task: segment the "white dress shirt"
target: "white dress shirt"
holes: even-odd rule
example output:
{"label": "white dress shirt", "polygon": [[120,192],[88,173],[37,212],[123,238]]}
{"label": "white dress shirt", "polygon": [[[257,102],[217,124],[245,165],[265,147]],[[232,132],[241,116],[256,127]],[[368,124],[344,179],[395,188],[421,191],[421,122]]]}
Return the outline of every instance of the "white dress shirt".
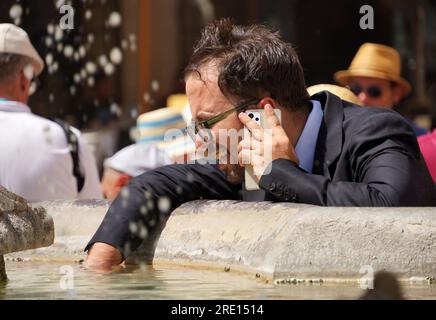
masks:
{"label": "white dress shirt", "polygon": [[85,177],[85,183],[82,191],[78,193],[76,180],[73,174],[73,162],[65,134],[63,130],[58,124],[33,114],[27,105],[17,102],[0,99],[0,185],[32,202],[57,200],[92,199],[103,199],[95,158],[87,145],[81,137],[78,129],[72,129],[79,141],[79,156],[81,169]]}
{"label": "white dress shirt", "polygon": [[166,152],[158,147],[156,144],[147,143],[139,144],[139,143],[127,147],[119,151],[112,157],[105,160],[104,165],[105,168],[110,168],[126,174],[132,177],[136,177],[144,173],[157,168],[175,163]]}

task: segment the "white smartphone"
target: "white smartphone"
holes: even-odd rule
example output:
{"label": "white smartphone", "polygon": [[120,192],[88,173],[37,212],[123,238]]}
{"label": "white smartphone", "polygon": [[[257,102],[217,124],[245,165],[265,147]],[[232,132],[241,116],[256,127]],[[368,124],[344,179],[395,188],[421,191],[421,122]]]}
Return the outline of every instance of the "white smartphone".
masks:
{"label": "white smartphone", "polygon": [[[260,190],[254,171],[252,166],[245,166],[245,188],[249,191],[253,191]],[[264,113],[265,115],[265,110],[261,109],[254,110],[247,110],[245,113],[263,128],[267,129],[269,128],[268,124],[265,120]],[[282,121],[281,110],[277,109],[273,109],[275,113],[281,124]],[[251,135],[250,131],[246,128],[244,128],[244,138]]]}

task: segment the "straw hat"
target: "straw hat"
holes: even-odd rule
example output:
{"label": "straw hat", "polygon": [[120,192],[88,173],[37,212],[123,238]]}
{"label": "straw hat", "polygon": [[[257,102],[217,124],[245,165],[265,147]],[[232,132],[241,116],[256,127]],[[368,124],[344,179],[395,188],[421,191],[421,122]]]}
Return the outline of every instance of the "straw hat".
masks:
{"label": "straw hat", "polygon": [[138,136],[137,143],[142,144],[154,144],[159,148],[164,151],[172,158],[178,158],[184,155],[195,151],[195,145],[191,138],[186,133],[186,129],[187,123],[185,119],[185,110],[181,111],[174,108],[165,108],[146,113],[142,115],[138,118],[137,125]]}
{"label": "straw hat", "polygon": [[137,123],[137,127],[139,135],[138,143],[158,143],[164,141],[166,135],[169,130],[173,129],[177,129],[182,130],[186,129],[186,123],[181,112],[175,109],[165,108],[143,114],[138,118]]}
{"label": "straw hat", "polygon": [[361,46],[353,60],[349,69],[335,73],[334,77],[336,82],[342,85],[347,85],[350,77],[369,77],[387,80],[395,82],[402,90],[404,96],[408,95],[411,91],[411,84],[401,77],[401,59],[399,53],[393,48],[380,44],[366,43]]}
{"label": "straw hat", "polygon": [[43,71],[44,67],[44,63],[42,59],[36,50],[33,46],[26,32],[22,29],[12,24],[5,24],[0,24],[0,53],[4,53],[15,54],[25,56],[32,60],[32,64],[34,68],[35,74],[38,75]]}
{"label": "straw hat", "polygon": [[336,86],[338,85],[324,84],[318,84],[320,85],[315,85],[310,87],[307,89],[310,95],[311,96],[312,96],[323,91],[328,91],[341,98],[341,99],[361,106],[362,104],[361,102],[355,94],[350,90],[344,87]]}

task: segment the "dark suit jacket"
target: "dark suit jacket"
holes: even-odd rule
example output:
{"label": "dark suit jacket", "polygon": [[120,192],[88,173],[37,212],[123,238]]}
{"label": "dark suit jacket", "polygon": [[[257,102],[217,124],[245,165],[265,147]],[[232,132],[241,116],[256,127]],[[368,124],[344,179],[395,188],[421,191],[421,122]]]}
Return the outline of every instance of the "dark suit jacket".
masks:
{"label": "dark suit jacket", "polygon": [[[133,179],[126,188],[128,192],[123,192],[113,203],[99,229],[88,245],[86,251],[94,242],[101,242],[113,245],[126,257],[142,243],[143,239],[138,231],[145,227],[150,235],[169,216],[171,212],[185,202],[201,199],[258,200],[267,200],[303,203],[324,206],[436,206],[436,190],[419,149],[416,138],[411,128],[399,114],[382,109],[362,108],[343,101],[334,95],[324,92],[313,97],[321,102],[324,112],[324,119],[318,138],[313,174],[306,173],[291,161],[280,159],[273,162],[271,174],[263,177],[260,182],[263,191],[252,193],[242,192],[242,185],[235,185],[228,182],[223,172],[213,165],[177,165],[160,168]],[[137,226],[132,229],[132,222]]]}
{"label": "dark suit jacket", "polygon": [[280,160],[273,162],[272,173],[261,180],[260,186],[274,195],[275,200],[307,203],[325,206],[436,206],[436,189],[420,151],[415,134],[406,120],[399,113],[379,108],[361,108],[341,100],[331,93],[323,92],[312,98],[320,101],[325,115],[318,140],[314,164],[313,174],[306,174],[290,161]]}

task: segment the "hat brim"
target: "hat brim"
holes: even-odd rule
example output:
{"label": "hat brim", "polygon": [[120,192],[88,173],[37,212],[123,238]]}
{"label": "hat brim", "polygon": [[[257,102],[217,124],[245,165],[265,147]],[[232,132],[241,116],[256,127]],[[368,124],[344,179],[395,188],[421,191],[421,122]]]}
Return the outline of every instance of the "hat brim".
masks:
{"label": "hat brim", "polygon": [[335,73],[334,78],[337,83],[344,86],[349,83],[350,78],[355,77],[365,77],[381,79],[392,81],[396,83],[401,89],[403,96],[404,97],[410,94],[412,90],[412,88],[409,82],[402,78],[397,76],[374,70],[362,69],[353,69],[351,70],[346,70],[340,71]]}
{"label": "hat brim", "polygon": [[40,75],[44,69],[45,65],[44,62],[37,52],[33,48],[32,52],[33,51],[31,55],[29,56],[28,56],[32,61],[32,63],[34,67],[36,76]]}

